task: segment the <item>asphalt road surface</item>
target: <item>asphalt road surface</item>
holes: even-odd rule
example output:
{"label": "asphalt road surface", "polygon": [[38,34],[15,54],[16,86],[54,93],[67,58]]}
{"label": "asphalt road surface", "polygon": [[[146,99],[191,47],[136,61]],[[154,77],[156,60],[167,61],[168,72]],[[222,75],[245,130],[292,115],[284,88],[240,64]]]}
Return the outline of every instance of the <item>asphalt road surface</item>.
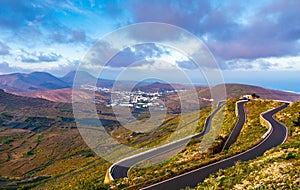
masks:
{"label": "asphalt road surface", "polygon": [[189,141],[191,139],[199,138],[208,133],[211,127],[211,120],[213,117],[220,109],[225,103],[226,102],[220,102],[217,107],[206,120],[205,124],[204,129],[201,133],[194,135],[166,145],[141,153],[137,155],[126,158],[116,163],[111,166],[109,171],[113,179],[117,179],[127,177],[129,176],[127,174],[130,167],[139,162],[161,155],[170,151],[186,145]]}
{"label": "asphalt road surface", "polygon": [[272,127],[271,131],[267,137],[260,143],[254,147],[244,152],[226,159],[217,162],[203,167],[181,175],[175,177],[158,183],[147,187],[143,188],[143,190],[147,189],[148,190],[152,189],[159,190],[171,189],[174,190],[179,189],[183,189],[187,187],[193,187],[197,186],[197,184],[201,182],[211,174],[216,172],[220,169],[223,169],[234,165],[238,161],[247,161],[255,158],[262,155],[266,151],[281,144],[286,140],[288,132],[287,127],[277,121],[272,116],[279,111],[287,107],[290,103],[285,103],[284,105],[264,113],[262,116],[270,123]]}
{"label": "asphalt road surface", "polygon": [[238,103],[237,101],[238,115],[238,119],[236,125],[234,127],[232,132],[225,143],[223,150],[228,150],[231,145],[236,141],[245,122],[246,120],[246,115],[244,107],[244,104],[249,101],[239,101]]}

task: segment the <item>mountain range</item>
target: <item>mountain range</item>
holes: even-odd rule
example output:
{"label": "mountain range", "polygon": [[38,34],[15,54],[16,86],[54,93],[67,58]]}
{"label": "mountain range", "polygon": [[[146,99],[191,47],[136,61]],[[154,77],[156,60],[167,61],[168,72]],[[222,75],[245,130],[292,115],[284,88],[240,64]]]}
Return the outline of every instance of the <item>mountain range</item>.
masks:
{"label": "mountain range", "polygon": [[[182,96],[189,96],[190,92],[189,90],[190,86],[178,84],[168,84],[158,80],[145,80],[140,82],[130,81],[121,81],[115,82],[114,80],[102,79],[98,79],[87,72],[82,71],[78,72],[72,71],[62,77],[57,77],[46,72],[35,72],[27,74],[21,73],[16,73],[4,75],[0,75],[0,89],[3,89],[8,92],[18,95],[37,98],[41,98],[57,102],[71,102],[71,98],[74,78],[78,79],[77,81],[77,85],[88,84],[92,84],[96,82],[98,87],[110,88],[115,87],[119,89],[125,89],[131,86],[134,86],[133,90],[139,90],[147,92],[165,91],[172,90],[187,90],[182,92]],[[300,94],[276,90],[269,89],[257,86],[241,84],[225,84],[227,97],[239,97],[242,95],[254,93],[265,99],[274,99],[290,101],[300,100]],[[199,97],[209,99],[211,90],[210,87],[196,87]],[[89,94],[83,91],[78,95],[83,97]],[[104,94],[97,94],[99,99],[105,99]],[[211,88],[220,88],[222,85],[217,85]]]}
{"label": "mountain range", "polygon": [[16,73],[5,75],[1,75],[0,78],[0,88],[3,89],[10,91],[24,91],[37,90],[54,89],[67,88],[71,85],[61,79],[54,76],[48,73],[44,72],[34,72],[29,74],[20,73]]}
{"label": "mountain range", "polygon": [[[68,88],[84,84],[92,84],[96,83],[96,86],[106,88],[112,88],[114,87],[118,89],[127,89],[132,86],[134,86],[137,88],[141,88],[146,91],[148,90],[144,86],[150,85],[153,86],[152,88],[170,90],[174,89],[170,85],[163,83],[163,81],[157,79],[145,80],[137,83],[136,81],[116,81],[108,79],[98,79],[92,75],[87,72],[83,71],[72,71],[61,77],[57,77],[49,73],[45,72],[33,72],[28,74],[24,73],[17,73],[2,75],[0,75],[0,89],[10,92],[25,92],[39,90],[50,90]],[[180,89],[184,88],[184,85],[176,85],[175,87],[177,90],[177,86]],[[156,82],[159,85],[155,85]],[[163,88],[160,87],[162,84]]]}

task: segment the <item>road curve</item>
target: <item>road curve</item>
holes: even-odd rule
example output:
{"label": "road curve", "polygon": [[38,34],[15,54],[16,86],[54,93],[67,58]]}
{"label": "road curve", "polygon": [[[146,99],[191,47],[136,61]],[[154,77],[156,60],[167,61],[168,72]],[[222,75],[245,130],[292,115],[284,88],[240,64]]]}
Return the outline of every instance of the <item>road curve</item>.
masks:
{"label": "road curve", "polygon": [[206,120],[204,128],[202,132],[198,134],[191,136],[185,138],[157,148],[138,154],[121,160],[114,164],[109,168],[109,172],[111,176],[113,179],[117,179],[121,178],[128,177],[128,171],[130,167],[137,163],[160,155],[180,147],[185,146],[187,142],[191,139],[199,138],[201,137],[210,131],[211,127],[211,121],[213,117],[220,109],[225,103],[225,101],[219,103],[218,106],[210,115]]}
{"label": "road curve", "polygon": [[237,104],[238,118],[236,123],[230,135],[224,145],[223,150],[228,150],[231,145],[236,141],[245,122],[246,120],[246,113],[244,108],[244,104],[249,101],[247,100],[241,100],[243,101],[239,101],[235,104]]}
{"label": "road curve", "polygon": [[201,182],[211,174],[216,172],[220,169],[223,169],[234,165],[238,161],[247,161],[255,158],[262,155],[265,151],[277,146],[281,144],[286,140],[288,132],[287,127],[275,120],[273,117],[274,114],[287,107],[290,103],[285,103],[284,105],[266,112],[262,114],[262,117],[267,120],[270,124],[272,128],[270,133],[262,142],[250,149],[244,152],[228,158],[206,166],[200,168],[184,174],[175,177],[144,188],[142,190],[148,190],[153,189],[157,190],[164,189],[180,189],[188,187],[193,187],[197,186],[197,184]]}

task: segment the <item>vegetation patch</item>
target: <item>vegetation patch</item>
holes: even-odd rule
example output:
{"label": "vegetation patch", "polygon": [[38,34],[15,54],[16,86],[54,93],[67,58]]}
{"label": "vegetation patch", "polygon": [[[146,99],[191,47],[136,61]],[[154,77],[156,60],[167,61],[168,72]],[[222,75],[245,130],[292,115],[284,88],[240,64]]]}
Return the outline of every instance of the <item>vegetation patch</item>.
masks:
{"label": "vegetation patch", "polygon": [[195,189],[272,189],[298,189],[300,186],[300,162],[299,158],[300,154],[300,126],[298,122],[300,106],[300,102],[299,100],[277,114],[276,117],[279,121],[283,123],[288,127],[289,133],[288,140],[283,144],[268,151],[262,156],[256,159],[247,162],[239,163],[232,167],[220,171],[215,174],[210,175],[204,182],[199,184]]}
{"label": "vegetation patch", "polygon": [[262,100],[264,101],[258,100],[260,101],[251,101],[246,103],[245,106],[245,110],[247,115],[245,124],[244,125],[242,129],[240,134],[235,143],[230,146],[229,151],[237,153],[245,151],[261,142],[262,141],[262,137],[267,131],[269,126],[264,126],[260,121],[260,114],[270,109],[277,107],[278,107],[283,104],[281,103],[268,100]]}
{"label": "vegetation patch", "polygon": [[1,145],[5,145],[9,144],[15,140],[13,138],[9,138],[1,141]]}
{"label": "vegetation patch", "polygon": [[[144,168],[131,168],[129,179],[122,179],[115,181],[115,184],[125,184],[132,189],[138,188],[167,179],[172,177],[214,162],[218,161],[249,149],[258,143],[262,140],[261,136],[267,131],[266,127],[260,124],[260,113],[280,105],[280,103],[264,100],[266,101],[253,101],[246,103],[247,120],[245,125],[241,132],[241,134],[229,150],[222,152],[221,151],[226,140],[229,136],[236,122],[237,118],[235,114],[235,104],[238,99],[229,99],[225,106],[217,113],[213,119],[212,131],[216,130],[218,134],[210,147],[204,152],[200,151],[201,145],[203,138],[190,141],[188,145],[183,150],[173,157],[157,165]],[[219,131],[217,125],[221,122],[222,125]],[[224,121],[219,121],[222,114],[224,119]],[[142,161],[141,166],[145,166]],[[254,126],[250,125],[254,124]]]}
{"label": "vegetation patch", "polygon": [[[204,139],[192,139],[187,146],[174,156],[157,165],[145,168],[131,168],[129,178],[117,180],[108,185],[102,184],[107,170],[111,164],[98,157],[86,146],[77,129],[65,126],[75,126],[73,118],[71,104],[49,102],[42,100],[30,100],[24,102],[23,98],[15,97],[17,101],[11,100],[9,95],[6,102],[0,104],[0,108],[5,114],[0,116],[5,125],[14,121],[35,126],[50,126],[41,130],[17,129],[9,129],[1,127],[0,139],[3,149],[0,154],[0,175],[5,176],[6,181],[29,177],[41,177],[42,180],[23,185],[20,189],[99,189],[134,189],[160,181],[225,158],[247,149],[258,143],[261,135],[268,129],[261,125],[251,126],[257,122],[256,118],[258,113],[279,105],[271,101],[253,102],[246,103],[247,113],[250,117],[237,142],[226,152],[220,152],[236,121],[235,110],[235,103],[238,99],[229,99],[225,107],[216,114],[224,117],[223,124],[220,130],[216,126],[213,131],[219,131],[211,146],[205,151],[200,151],[200,145]],[[250,162],[238,163],[236,167],[239,167],[236,174],[232,171],[228,173],[225,169],[221,175],[214,174],[217,180],[217,185],[210,187],[226,186],[234,188],[245,187],[242,180],[245,180],[245,185],[258,175],[274,177],[271,171],[266,169],[270,167],[278,168],[274,174],[281,176],[289,183],[290,187],[296,187],[299,176],[299,149],[300,143],[298,138],[300,133],[299,126],[300,121],[299,110],[299,102],[288,108],[276,116],[289,127],[289,135],[288,142],[280,147],[267,152],[266,160],[254,163]],[[195,118],[196,111],[181,116],[174,114],[169,114],[160,126],[153,125],[156,130],[136,133],[114,126],[111,135],[121,142],[125,140],[128,145],[136,147],[153,147],[163,142],[167,143],[170,136],[176,131],[179,126],[185,126],[180,130],[187,133],[192,129],[197,133],[202,131],[206,119],[211,112],[212,108],[200,109],[200,118]],[[240,180],[234,175],[245,174],[250,175],[252,166],[253,178],[246,179],[242,175]],[[16,109],[9,109],[10,102],[17,102],[21,105]],[[98,118],[112,120],[113,116],[103,114]],[[270,182],[264,181],[265,186],[257,187],[267,187]],[[143,162],[140,166],[147,166],[147,162]],[[292,181],[287,178],[293,174]],[[219,123],[218,116],[214,122]],[[43,178],[43,176],[51,176],[51,178]],[[210,184],[209,178],[205,183]]]}
{"label": "vegetation patch", "polygon": [[[139,188],[143,186],[163,180],[197,168],[218,160],[222,158],[222,154],[217,155],[216,153],[220,152],[224,143],[225,143],[226,137],[228,137],[233,127],[236,120],[235,111],[235,105],[236,99],[230,99],[224,107],[217,113],[213,119],[213,124],[216,126],[211,128],[213,133],[215,129],[220,134],[216,136],[216,141],[204,152],[200,152],[200,145],[202,141],[202,138],[198,139],[194,139],[189,142],[186,147],[177,154],[171,158],[151,167],[141,168],[147,166],[147,161],[138,164],[140,168],[137,167],[131,168],[130,173],[129,179],[121,179],[114,182],[111,186],[112,187],[118,186],[120,184],[125,184],[131,189]],[[200,118],[197,123],[198,124],[197,131],[198,132],[202,131],[206,119],[209,115],[211,111],[211,108],[207,108],[201,111]],[[217,120],[224,117],[223,125],[218,131],[216,125],[223,122]],[[216,154],[216,156],[212,155]]]}

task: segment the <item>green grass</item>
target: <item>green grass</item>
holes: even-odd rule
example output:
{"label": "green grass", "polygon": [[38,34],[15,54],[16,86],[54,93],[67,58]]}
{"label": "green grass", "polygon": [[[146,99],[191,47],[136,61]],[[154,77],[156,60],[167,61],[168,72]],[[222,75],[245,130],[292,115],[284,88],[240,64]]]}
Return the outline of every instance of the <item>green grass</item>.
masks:
{"label": "green grass", "polygon": [[9,120],[13,118],[13,116],[7,113],[1,113],[0,118],[2,119]]}
{"label": "green grass", "polygon": [[[103,184],[105,173],[111,164],[96,156],[85,146],[80,136],[72,130],[53,127],[41,133],[37,133],[30,139],[25,142],[31,141],[38,145],[37,146],[32,157],[30,152],[23,159],[34,159],[35,162],[45,159],[45,163],[35,170],[29,175],[36,176],[52,176],[49,179],[39,182],[23,186],[23,188],[48,189],[117,189],[142,187],[177,175],[236,154],[258,143],[260,138],[267,128],[259,124],[259,112],[265,111],[270,108],[279,105],[270,101],[261,102],[247,103],[246,108],[250,117],[237,142],[226,152],[220,152],[236,121],[235,108],[236,99],[230,99],[226,105],[216,116],[213,121],[215,126],[212,131],[212,135],[217,134],[208,149],[200,151],[200,147],[205,143],[209,143],[209,137],[207,141],[200,139],[190,141],[186,147],[174,156],[157,165],[146,168],[132,168],[130,171],[130,178],[117,180],[107,186]],[[152,147],[162,143],[167,143],[170,136],[182,122],[186,124],[180,133],[176,134],[178,138],[186,132],[198,132],[202,131],[205,120],[211,111],[211,107],[199,111],[200,118],[196,121],[191,123],[187,122],[196,117],[193,112],[180,117],[182,118],[170,117],[165,119],[163,124],[155,130],[144,134],[140,134],[133,138],[129,138],[132,132],[129,133],[121,129],[117,129],[114,137],[120,135],[124,134],[128,135],[129,142],[125,139],[131,146],[142,147]],[[51,109],[42,109],[36,117],[42,117],[57,118],[57,114],[67,118],[73,117],[69,112],[63,112],[55,110],[64,107],[69,108],[68,104],[56,107],[51,106]],[[283,153],[281,158],[287,162],[299,159],[299,153],[293,151]],[[299,110],[297,115],[291,114],[291,116],[282,114],[280,116],[285,122],[290,121],[292,125],[299,123]],[[22,111],[27,114],[23,120],[37,112],[37,110]],[[296,134],[300,133],[296,126],[291,129],[288,134]],[[10,115],[20,115],[21,110],[16,110]],[[65,125],[61,120],[54,125]],[[223,183],[228,182],[228,178],[220,179]],[[223,117],[222,127],[219,124]],[[54,151],[50,154],[47,149]],[[143,162],[144,166],[150,163]],[[300,145],[295,144],[292,148]],[[45,155],[51,156],[46,159]],[[65,145],[71,148],[66,149]],[[253,123],[256,127],[251,127]],[[295,138],[291,136],[289,140]],[[22,153],[29,149],[24,149]],[[239,163],[240,166],[245,163]],[[12,144],[16,144],[15,140]],[[62,151],[65,155],[61,155]]]}
{"label": "green grass", "polygon": [[43,134],[39,134],[36,139],[36,143],[39,144],[40,144],[41,140],[41,139],[43,136]]}
{"label": "green grass", "polygon": [[276,115],[276,118],[287,126],[289,131],[288,141],[283,144],[266,152],[264,155],[254,160],[248,161],[249,162],[238,163],[234,166],[220,171],[215,174],[213,174],[202,183],[198,185],[196,189],[269,189],[299,189],[300,187],[300,130],[299,119],[300,101],[293,103],[293,104]]}
{"label": "green grass", "polygon": [[[103,184],[105,174],[110,165],[102,159],[94,155],[94,154],[91,150],[87,150],[80,146],[78,148],[74,149],[79,144],[70,144],[74,139],[75,131],[70,129],[50,128],[50,129],[42,132],[31,137],[32,140],[26,140],[26,142],[32,141],[36,145],[34,151],[29,151],[25,152],[26,157],[34,159],[36,163],[37,158],[43,159],[47,152],[47,151],[52,150],[66,153],[64,157],[54,157],[52,155],[46,160],[52,160],[51,164],[47,165],[46,163],[38,168],[33,170],[30,175],[35,176],[50,176],[52,177],[40,182],[21,186],[23,187],[21,188],[50,189],[104,189],[108,186]],[[154,132],[148,133],[148,136],[154,137],[155,141],[150,139],[147,145],[147,141],[141,141],[140,146],[145,145],[154,146],[158,143],[160,143],[159,138],[163,138],[165,134],[171,133],[170,128],[178,126],[179,121],[175,119],[171,118],[165,121],[158,132]],[[210,109],[205,109],[203,112],[205,118],[196,121],[187,125],[187,128],[192,128],[195,130],[202,130],[199,127],[197,122],[203,122],[210,111]],[[183,116],[183,119],[188,120],[194,117],[194,114],[190,113]],[[118,184],[115,188],[122,188],[127,184]],[[62,150],[65,146],[71,147],[67,150]],[[72,136],[70,136],[70,131],[73,131]],[[161,137],[155,136],[161,134]],[[30,155],[34,152],[34,156]],[[81,141],[81,138],[77,139]],[[134,137],[133,140],[137,140]]]}
{"label": "green grass", "polygon": [[[115,185],[121,184],[125,184],[133,189],[137,188],[161,181],[186,172],[231,156],[249,149],[262,140],[261,136],[267,131],[266,127],[260,124],[260,113],[272,108],[277,107],[280,103],[269,101],[255,101],[246,103],[246,111],[248,116],[245,127],[242,129],[241,134],[229,150],[225,152],[221,152],[223,146],[226,140],[229,136],[237,120],[235,113],[235,105],[236,99],[229,99],[225,107],[218,112],[213,119],[213,122],[211,134],[217,133],[210,147],[204,151],[199,151],[203,145],[204,141],[210,142],[205,139],[200,139],[192,140],[181,152],[169,159],[157,165],[145,168],[131,168],[129,179],[121,179],[115,182]],[[142,166],[147,166],[148,162],[142,163]],[[221,126],[217,126],[221,123]]]}
{"label": "green grass", "polygon": [[262,137],[268,129],[268,126],[264,126],[260,121],[260,114],[268,110],[279,106],[283,104],[282,103],[270,101],[258,101],[248,102],[245,104],[245,108],[247,115],[246,122],[242,129],[240,134],[235,143],[231,145],[231,146],[228,151],[231,152],[229,151],[236,153],[245,151],[262,141]]}
{"label": "green grass", "polygon": [[34,154],[32,150],[28,150],[30,151],[24,152],[24,156],[30,156]]}
{"label": "green grass", "polygon": [[[79,153],[74,152],[73,155],[69,154],[64,160],[56,160],[50,165],[40,171],[36,171],[35,175],[47,175],[52,174],[52,178],[45,180],[45,181],[27,185],[24,185],[23,188],[48,189],[106,189],[111,188],[116,189],[120,189],[128,186],[128,184],[122,183],[106,185],[103,184],[105,174],[107,170],[111,164],[108,163],[103,160],[93,156],[93,152],[89,151],[82,152],[78,149]],[[204,110],[200,111],[201,118],[192,123],[187,123],[187,130],[191,128],[195,130],[201,131],[203,127],[198,124],[204,124],[205,119],[209,114],[211,110],[210,108]],[[178,120],[170,118],[164,122],[159,132],[155,133],[158,134],[164,133],[166,131],[170,133],[169,129],[173,127],[178,126]],[[38,138],[41,146],[46,142],[48,142],[47,135],[53,134],[47,131],[41,136],[36,136],[36,143]],[[191,113],[182,116],[182,120],[188,121],[195,116]],[[167,171],[171,176],[177,174],[171,170]],[[149,144],[152,146],[160,141],[153,141]],[[155,132],[151,132],[153,133],[148,133],[148,136],[153,135]],[[83,159],[82,165],[79,158]],[[155,138],[160,139],[154,135]]]}
{"label": "green grass", "polygon": [[47,185],[45,189],[104,189],[108,186],[103,184],[104,178],[107,170],[110,164],[104,163],[103,164],[103,160],[102,160],[93,164],[88,168],[79,168],[78,172],[81,172],[73,176],[72,173],[64,177],[61,178],[65,180],[60,180],[60,178],[57,178],[57,181],[53,183],[52,181],[49,185]]}
{"label": "green grass", "polygon": [[9,138],[1,141],[1,145],[7,145],[14,141],[14,139],[13,138]]}
{"label": "green grass", "polygon": [[[222,154],[212,156],[217,153],[221,150],[222,146],[229,135],[231,130],[233,127],[236,120],[235,111],[235,105],[236,99],[230,99],[226,105],[217,113],[213,119],[213,125],[211,133],[206,137],[209,137],[215,133],[219,133],[215,137],[216,140],[212,142],[212,145],[208,149],[203,152],[200,152],[200,147],[206,145],[199,139],[191,140],[185,148],[177,154],[169,159],[168,159],[163,162],[153,166],[145,168],[137,168],[135,167],[130,170],[130,174],[129,179],[121,179],[114,182],[111,186],[117,186],[120,184],[125,184],[133,189],[148,185],[180,174],[208,164],[222,158]],[[206,119],[210,113],[211,109],[207,109],[198,122],[198,128],[197,132],[202,131],[204,123]],[[147,166],[147,161],[138,164],[141,166]],[[222,118],[225,119],[221,123]],[[207,144],[210,140],[206,140]]]}

